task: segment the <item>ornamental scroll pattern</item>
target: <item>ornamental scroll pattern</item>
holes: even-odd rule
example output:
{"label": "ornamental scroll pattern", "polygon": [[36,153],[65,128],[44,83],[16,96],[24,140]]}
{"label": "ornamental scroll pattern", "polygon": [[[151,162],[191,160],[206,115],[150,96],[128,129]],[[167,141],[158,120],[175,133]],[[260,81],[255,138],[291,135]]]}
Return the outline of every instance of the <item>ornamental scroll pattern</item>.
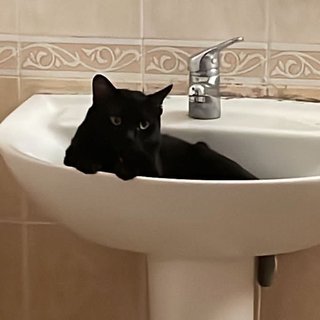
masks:
{"label": "ornamental scroll pattern", "polygon": [[255,76],[263,76],[264,66],[266,59],[264,50],[259,51],[253,50],[244,50],[236,49],[234,50],[225,50],[221,52],[220,60],[221,64],[221,73],[225,76],[244,76],[248,75]]}
{"label": "ornamental scroll pattern", "polygon": [[12,69],[17,68],[17,55],[18,57],[17,43],[11,42],[0,42],[0,69]]}
{"label": "ornamental scroll pattern", "polygon": [[120,72],[125,69],[131,72],[140,72],[140,63],[141,55],[139,46],[117,45],[62,44],[40,43],[23,44],[22,51],[22,68],[27,70],[82,71],[92,71],[99,72],[116,71]]}
{"label": "ornamental scroll pattern", "polygon": [[320,52],[311,52],[285,51],[283,52],[277,52],[272,54],[270,60],[271,69],[270,72],[270,76],[274,78],[299,79],[320,79]]}
{"label": "ornamental scroll pattern", "polygon": [[156,48],[147,49],[146,54],[146,72],[149,73],[177,74],[187,74],[188,70],[188,62],[191,56],[190,52],[185,49],[176,47],[154,47]]}
{"label": "ornamental scroll pattern", "polygon": [[[188,61],[193,54],[202,50],[204,48],[196,47],[170,46],[157,45],[145,47],[145,54],[142,55],[140,45],[129,45],[78,43],[27,43],[21,43],[21,69],[32,71],[75,71],[140,73],[142,60],[144,59],[144,70],[147,74],[188,75]],[[301,80],[320,79],[320,51],[304,51],[274,50],[270,53],[268,65],[268,76],[274,78],[292,80],[297,79]],[[243,49],[233,48],[221,52],[221,74],[226,77],[261,78],[266,77],[266,50],[262,49],[247,48]],[[0,42],[0,68],[15,68],[17,63],[17,47],[15,42]]]}
{"label": "ornamental scroll pattern", "polygon": [[[146,51],[146,72],[149,73],[178,74],[188,74],[188,62],[192,54],[200,51],[204,48],[188,48],[166,47],[155,47]],[[242,50],[237,49],[233,50],[226,50],[222,52],[220,57],[221,61],[221,73],[226,76],[239,76],[248,75],[252,76],[252,74],[257,73],[262,76],[263,67],[265,63],[265,54],[264,50]]]}

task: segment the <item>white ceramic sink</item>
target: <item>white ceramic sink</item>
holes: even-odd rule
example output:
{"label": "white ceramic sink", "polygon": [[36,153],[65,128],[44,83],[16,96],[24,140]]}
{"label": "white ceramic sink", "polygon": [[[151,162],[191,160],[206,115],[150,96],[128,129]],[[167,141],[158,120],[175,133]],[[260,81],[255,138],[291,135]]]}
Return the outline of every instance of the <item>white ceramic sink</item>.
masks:
{"label": "white ceramic sink", "polygon": [[[0,124],[0,150],[7,164],[17,179],[33,198],[53,217],[84,237],[100,244],[121,249],[143,252],[149,255],[151,320],[224,319],[250,319],[253,315],[252,303],[253,256],[283,253],[311,247],[320,243],[320,105],[311,103],[249,99],[222,100],[222,118],[215,120],[195,120],[187,117],[187,97],[171,96],[165,100],[162,121],[162,131],[190,141],[206,141],[211,147],[235,160],[262,180],[254,181],[194,181],[138,177],[133,180],[125,182],[108,173],[85,175],[62,164],[65,150],[91,103],[91,97],[84,95],[35,95],[20,106]],[[197,305],[201,311],[194,314],[168,302],[170,297],[176,297],[175,278],[179,282],[191,278],[198,278],[200,294],[193,285],[183,287],[184,294],[180,306]],[[205,303],[228,278],[232,282],[224,292],[219,291],[219,297],[227,301],[222,309],[211,303]],[[234,295],[234,291],[240,294],[243,300]],[[232,259],[232,264],[228,264],[224,259]],[[200,284],[210,289],[204,291]],[[159,297],[167,297],[166,303]]]}

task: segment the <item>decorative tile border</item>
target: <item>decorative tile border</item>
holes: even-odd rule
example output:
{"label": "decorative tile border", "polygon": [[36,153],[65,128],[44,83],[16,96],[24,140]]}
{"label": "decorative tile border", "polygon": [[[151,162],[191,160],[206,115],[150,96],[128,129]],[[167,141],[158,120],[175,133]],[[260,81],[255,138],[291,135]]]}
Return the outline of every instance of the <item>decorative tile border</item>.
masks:
{"label": "decorative tile border", "polygon": [[[184,75],[188,74],[188,61],[192,55],[203,50],[201,47],[189,47],[167,46],[145,46],[145,70],[146,74],[165,74]],[[225,77],[235,77],[260,78],[261,82],[264,76],[266,57],[266,51],[262,49],[229,49],[221,52],[220,58],[221,66],[221,74]]]}
{"label": "decorative tile border", "polygon": [[184,47],[162,46],[145,46],[145,74],[167,74],[184,75],[188,74],[188,62],[190,58],[197,51],[193,48]]}
{"label": "decorative tile border", "polygon": [[279,79],[284,79],[288,80],[292,79],[307,80],[320,80],[320,52],[284,51],[272,50],[270,57],[270,70],[269,72],[270,78]]}
{"label": "decorative tile border", "polygon": [[18,43],[13,41],[1,41],[0,39],[0,74],[3,75],[17,75],[18,73]]}
{"label": "decorative tile border", "polygon": [[255,78],[259,78],[263,79],[264,77],[266,58],[266,51],[262,50],[252,49],[236,49],[232,50],[226,50],[222,51],[220,56],[221,62],[221,72],[223,76],[228,77],[232,76],[236,77],[240,76],[242,77]]}
{"label": "decorative tile border", "polygon": [[[177,41],[175,44],[171,41],[159,40],[149,40],[144,47],[145,64],[144,65],[144,87],[147,92],[152,88],[160,88],[169,83],[174,83],[173,94],[186,94],[188,91],[188,63],[191,56],[203,50],[212,44],[201,43],[201,46],[196,46],[193,41],[193,45],[187,41]],[[221,84],[246,84],[250,86],[254,85],[259,86],[264,83],[264,79],[266,66],[266,50],[259,45],[255,48],[237,47],[222,51],[220,56],[221,68]],[[246,90],[247,93],[253,90]]]}
{"label": "decorative tile border", "polygon": [[21,70],[48,71],[74,71],[81,72],[85,71],[102,72],[125,72],[140,73],[141,50],[139,46],[127,45],[88,44],[84,43],[21,43]]}
{"label": "decorative tile border", "polygon": [[[143,85],[146,91],[163,86],[170,82],[175,84],[173,93],[182,94],[187,93],[188,81],[188,61],[192,55],[218,42],[214,41],[184,41],[149,39],[111,39],[101,38],[28,36],[6,35],[0,34],[0,76],[20,76],[32,78],[62,79],[90,79],[93,74],[100,72],[108,74],[111,80],[123,84],[127,83],[134,87]],[[304,89],[307,95],[313,96],[314,89],[320,86],[320,45],[291,44],[273,43],[268,53],[266,43],[258,43],[242,42],[222,51],[220,56],[221,64],[221,91],[230,94],[235,90],[235,95],[248,94],[266,96],[285,95],[283,88],[290,87],[299,88],[299,95],[306,96],[301,93]],[[251,90],[244,90],[245,86]]]}

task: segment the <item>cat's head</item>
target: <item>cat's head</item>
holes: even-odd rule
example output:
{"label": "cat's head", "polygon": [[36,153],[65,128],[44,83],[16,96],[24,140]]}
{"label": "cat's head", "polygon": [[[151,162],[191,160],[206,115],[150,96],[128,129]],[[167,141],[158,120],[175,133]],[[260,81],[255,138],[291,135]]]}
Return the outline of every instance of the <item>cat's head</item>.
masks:
{"label": "cat's head", "polygon": [[93,80],[92,86],[93,98],[93,108],[98,119],[96,122],[98,135],[106,141],[109,147],[115,152],[119,166],[124,170],[130,170],[142,165],[146,161],[153,160],[148,157],[154,157],[155,152],[157,152],[160,142],[160,117],[162,113],[162,103],[165,98],[172,89],[172,85],[152,94],[147,95],[139,91],[135,91],[124,89],[118,89],[105,77],[101,75],[96,75]]}

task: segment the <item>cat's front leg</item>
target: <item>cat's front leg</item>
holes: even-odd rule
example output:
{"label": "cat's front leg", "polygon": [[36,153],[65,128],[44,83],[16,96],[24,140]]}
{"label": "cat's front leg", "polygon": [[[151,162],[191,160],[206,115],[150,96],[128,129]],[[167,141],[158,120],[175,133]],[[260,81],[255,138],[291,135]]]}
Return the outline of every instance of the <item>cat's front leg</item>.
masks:
{"label": "cat's front leg", "polygon": [[86,174],[94,174],[101,170],[102,168],[102,164],[98,160],[86,153],[80,152],[75,148],[71,145],[66,151],[66,154],[64,160],[64,165],[76,168],[77,170],[82,172]]}

